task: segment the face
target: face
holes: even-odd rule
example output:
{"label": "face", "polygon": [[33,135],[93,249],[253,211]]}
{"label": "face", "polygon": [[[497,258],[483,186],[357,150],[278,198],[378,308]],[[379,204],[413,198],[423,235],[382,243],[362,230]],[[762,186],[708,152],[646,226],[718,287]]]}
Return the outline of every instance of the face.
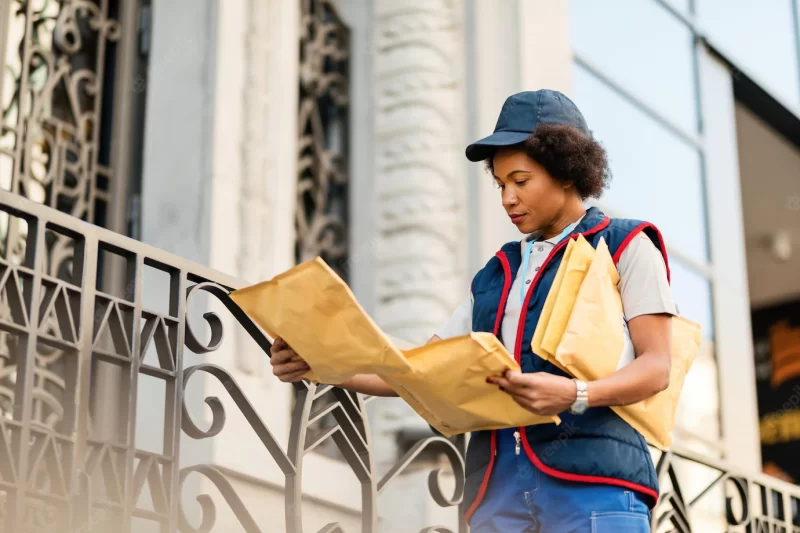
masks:
{"label": "face", "polygon": [[554,179],[544,168],[526,154],[523,150],[512,148],[502,148],[495,153],[493,161],[495,181],[501,192],[503,207],[520,232],[527,234],[543,229],[553,224],[564,207],[568,199],[568,187]]}

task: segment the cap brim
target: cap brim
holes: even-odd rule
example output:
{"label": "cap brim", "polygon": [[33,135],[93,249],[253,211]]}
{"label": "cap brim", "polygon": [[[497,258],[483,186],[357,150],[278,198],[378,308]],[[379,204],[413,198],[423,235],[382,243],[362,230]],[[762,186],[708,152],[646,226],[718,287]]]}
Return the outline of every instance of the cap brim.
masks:
{"label": "cap brim", "polygon": [[498,147],[515,145],[521,143],[529,138],[531,134],[530,132],[520,132],[502,131],[493,133],[493,134],[470,145],[466,149],[466,156],[470,161],[475,162],[481,161],[490,157]]}

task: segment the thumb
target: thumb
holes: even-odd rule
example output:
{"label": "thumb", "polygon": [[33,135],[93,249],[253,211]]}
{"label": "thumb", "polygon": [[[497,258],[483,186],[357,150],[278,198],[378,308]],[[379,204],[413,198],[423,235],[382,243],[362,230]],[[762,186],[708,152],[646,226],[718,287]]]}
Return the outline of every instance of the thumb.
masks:
{"label": "thumb", "polygon": [[524,373],[519,372],[515,371],[507,371],[505,374],[505,378],[511,383],[518,386],[523,386],[528,385],[527,379]]}

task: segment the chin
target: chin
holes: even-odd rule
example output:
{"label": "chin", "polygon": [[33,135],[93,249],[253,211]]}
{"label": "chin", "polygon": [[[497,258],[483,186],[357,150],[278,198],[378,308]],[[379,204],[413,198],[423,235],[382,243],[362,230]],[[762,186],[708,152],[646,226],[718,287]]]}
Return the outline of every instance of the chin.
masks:
{"label": "chin", "polygon": [[525,224],[520,226],[516,226],[519,232],[526,235],[530,234],[536,231],[537,231],[538,228],[531,224]]}

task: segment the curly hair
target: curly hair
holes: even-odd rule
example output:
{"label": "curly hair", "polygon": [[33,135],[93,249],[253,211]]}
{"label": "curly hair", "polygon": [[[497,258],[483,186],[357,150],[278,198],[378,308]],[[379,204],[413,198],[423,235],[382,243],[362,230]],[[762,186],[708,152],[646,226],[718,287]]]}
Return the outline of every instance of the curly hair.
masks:
{"label": "curly hair", "polygon": [[[599,198],[608,186],[611,178],[607,155],[601,144],[572,126],[556,124],[540,124],[527,140],[514,146],[524,150],[529,157],[545,168],[552,177],[562,183],[573,183],[582,199]],[[489,157],[485,162],[487,169],[493,174],[493,157]]]}

